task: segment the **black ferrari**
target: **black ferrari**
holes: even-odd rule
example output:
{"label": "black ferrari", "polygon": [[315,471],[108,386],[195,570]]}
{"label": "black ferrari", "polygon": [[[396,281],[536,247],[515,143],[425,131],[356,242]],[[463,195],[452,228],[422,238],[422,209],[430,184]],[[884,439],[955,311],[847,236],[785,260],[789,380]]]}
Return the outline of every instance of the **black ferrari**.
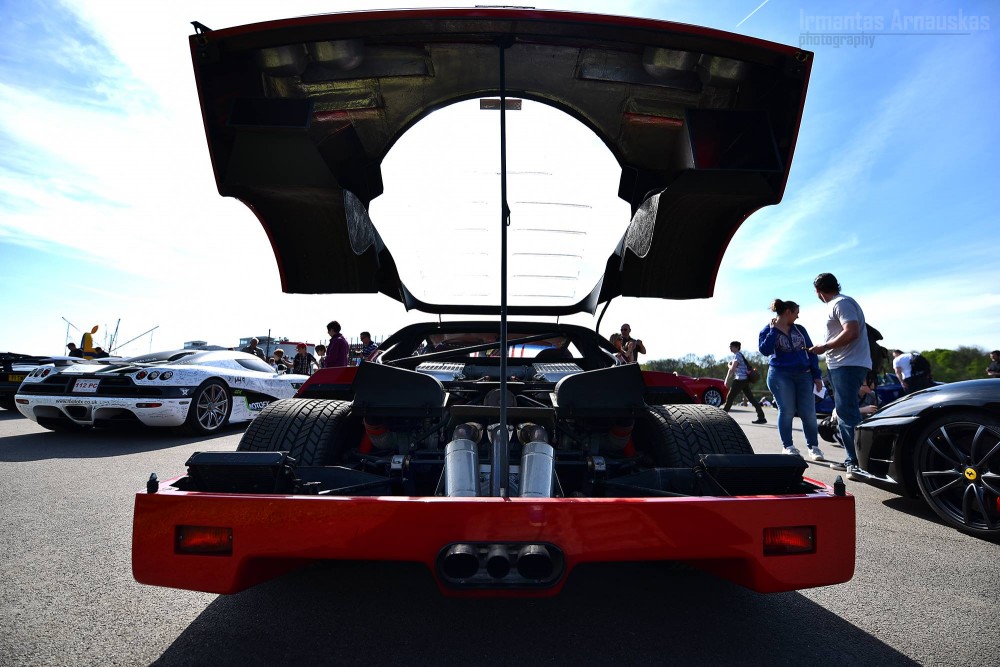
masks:
{"label": "black ferrari", "polygon": [[859,425],[856,432],[856,445],[860,466],[867,474],[867,481],[904,495],[922,496],[945,522],[961,531],[984,537],[1000,537],[1000,382],[995,379],[980,379],[935,386],[906,396],[890,404]]}

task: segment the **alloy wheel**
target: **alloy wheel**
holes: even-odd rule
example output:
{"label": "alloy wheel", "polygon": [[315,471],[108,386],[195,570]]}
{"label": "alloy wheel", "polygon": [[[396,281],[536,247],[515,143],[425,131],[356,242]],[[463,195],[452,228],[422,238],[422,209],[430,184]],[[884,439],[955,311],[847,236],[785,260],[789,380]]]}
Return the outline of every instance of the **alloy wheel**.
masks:
{"label": "alloy wheel", "polygon": [[993,535],[1000,532],[1000,426],[964,417],[953,417],[937,421],[924,431],[916,446],[914,466],[918,484],[924,497],[939,516],[955,527],[976,533]]}

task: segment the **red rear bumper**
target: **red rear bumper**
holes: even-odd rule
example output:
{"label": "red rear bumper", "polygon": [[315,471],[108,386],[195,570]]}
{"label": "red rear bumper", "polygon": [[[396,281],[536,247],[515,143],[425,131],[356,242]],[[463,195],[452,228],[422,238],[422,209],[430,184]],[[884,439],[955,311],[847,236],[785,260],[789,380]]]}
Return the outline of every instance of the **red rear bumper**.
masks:
{"label": "red rear bumper", "polygon": [[[855,559],[854,497],[834,495],[831,489],[811,495],[719,498],[660,498],[540,499],[372,497],[336,497],[220,494],[178,491],[164,482],[156,494],[139,493],[136,497],[133,533],[133,573],[140,583],[218,593],[234,593],[308,563],[325,559],[423,562],[433,573],[446,594],[550,595],[559,591],[575,564],[589,562],[682,560],[759,592],[776,592],[847,582],[853,575]],[[449,586],[436,570],[440,554],[450,544],[499,542],[549,543],[561,551],[565,564],[557,580],[544,590],[499,589],[468,591]],[[190,555],[176,552],[177,526],[208,526],[232,528],[232,555]],[[764,533],[767,528],[815,525],[815,550],[810,554],[764,555]]]}

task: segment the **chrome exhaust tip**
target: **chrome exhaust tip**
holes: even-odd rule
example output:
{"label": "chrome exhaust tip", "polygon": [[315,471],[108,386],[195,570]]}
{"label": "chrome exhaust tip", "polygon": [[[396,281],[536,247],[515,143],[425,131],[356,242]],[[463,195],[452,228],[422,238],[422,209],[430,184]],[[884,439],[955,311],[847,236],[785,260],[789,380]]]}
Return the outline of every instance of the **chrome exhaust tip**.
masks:
{"label": "chrome exhaust tip", "polygon": [[542,545],[526,545],[519,550],[516,562],[517,571],[523,578],[534,581],[545,580],[553,574],[553,561],[548,549]]}
{"label": "chrome exhaust tip", "polygon": [[505,577],[510,573],[511,565],[507,547],[503,545],[494,545],[490,547],[486,557],[486,569],[489,575],[495,579],[501,579]]}
{"label": "chrome exhaust tip", "polygon": [[478,549],[474,546],[469,544],[455,544],[448,549],[443,559],[441,567],[445,575],[453,579],[461,580],[468,579],[476,575],[480,566]]}

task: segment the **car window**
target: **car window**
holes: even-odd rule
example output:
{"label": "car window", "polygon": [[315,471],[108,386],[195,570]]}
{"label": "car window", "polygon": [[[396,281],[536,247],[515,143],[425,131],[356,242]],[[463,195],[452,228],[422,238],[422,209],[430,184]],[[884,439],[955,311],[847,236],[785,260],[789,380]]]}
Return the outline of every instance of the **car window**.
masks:
{"label": "car window", "polygon": [[265,362],[256,357],[248,358],[240,358],[234,359],[238,364],[248,370],[259,372],[274,373],[276,370]]}

